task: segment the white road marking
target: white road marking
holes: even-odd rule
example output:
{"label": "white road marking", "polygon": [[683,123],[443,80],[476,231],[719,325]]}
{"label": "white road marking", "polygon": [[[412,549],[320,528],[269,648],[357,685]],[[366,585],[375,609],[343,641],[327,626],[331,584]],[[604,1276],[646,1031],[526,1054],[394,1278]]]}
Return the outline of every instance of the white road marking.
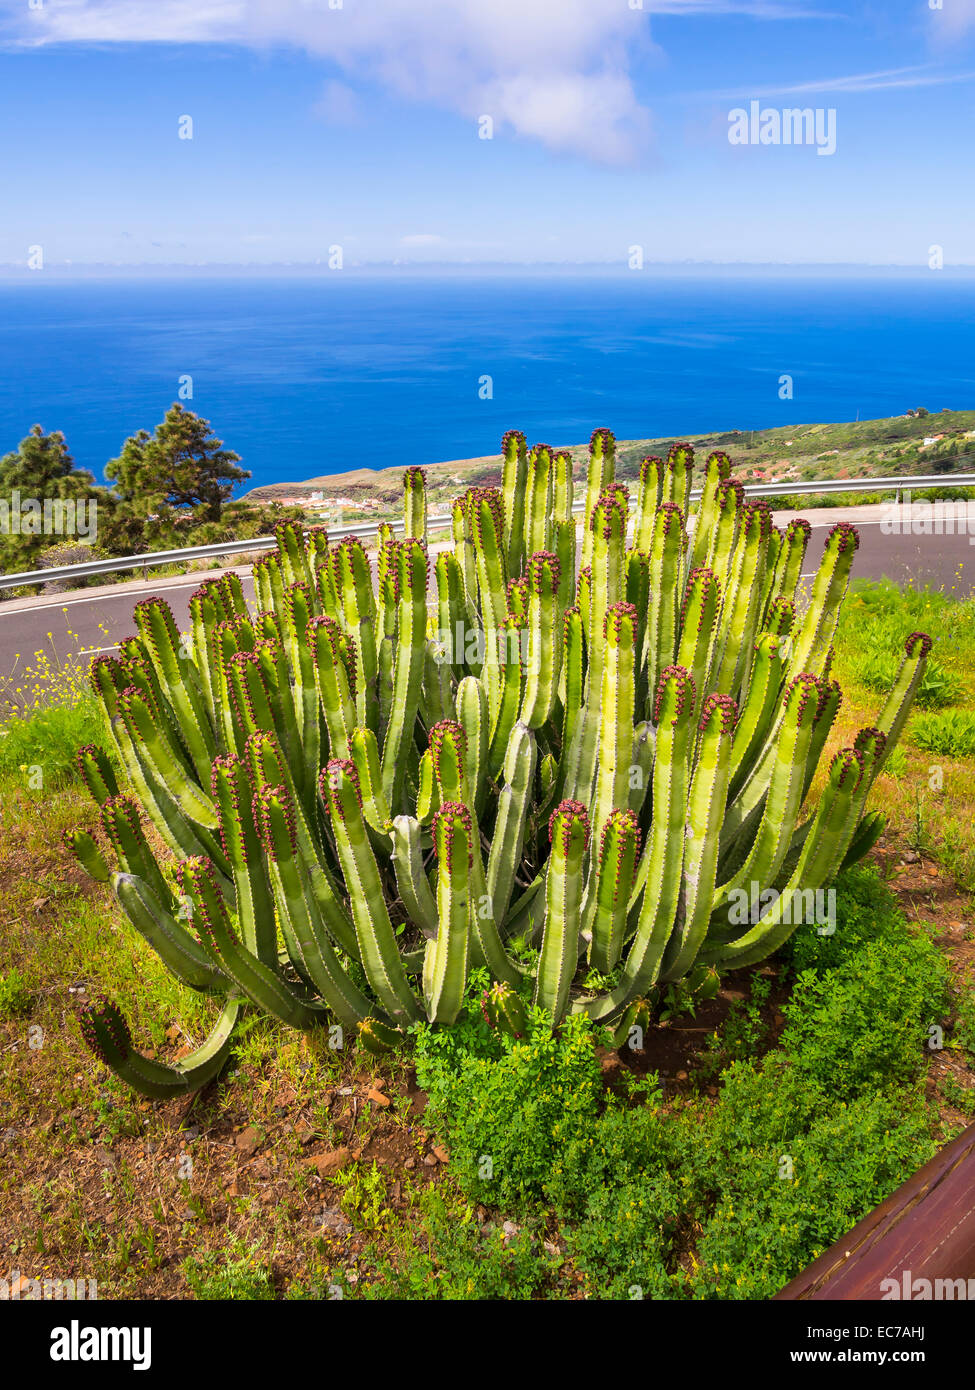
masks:
{"label": "white road marking", "polygon": [[[16,610],[5,614],[3,610],[4,605],[0,604],[0,616],[15,616],[19,613],[32,612],[39,612],[54,608],[64,608],[82,603],[93,603],[126,597],[124,592],[113,591],[112,593],[71,600],[35,606],[25,609]],[[181,584],[175,584],[151,590],[152,595],[188,587],[192,580],[188,580]],[[248,579],[249,575],[243,575],[242,579]]]}

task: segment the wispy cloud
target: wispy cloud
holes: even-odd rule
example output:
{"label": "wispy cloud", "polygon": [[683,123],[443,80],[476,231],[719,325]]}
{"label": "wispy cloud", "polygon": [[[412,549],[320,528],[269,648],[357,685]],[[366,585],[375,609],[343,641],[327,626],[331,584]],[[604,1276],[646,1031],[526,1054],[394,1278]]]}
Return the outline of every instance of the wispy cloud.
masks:
{"label": "wispy cloud", "polygon": [[919,66],[856,74],[757,89],[747,84],[738,88],[698,95],[708,95],[714,99],[731,100],[745,95],[755,98],[792,95],[852,93],[897,89],[938,86],[970,81],[975,77],[975,71],[948,73],[925,66]]}
{"label": "wispy cloud", "polygon": [[[704,19],[737,16],[769,21],[836,17],[799,0],[646,0],[635,10],[623,0],[384,0],[379,4],[348,3],[333,10],[321,0],[45,0],[40,9],[30,9],[24,0],[0,0],[0,38],[8,47],[135,43],[232,44],[264,49],[286,44],[330,61],[354,82],[377,83],[400,98],[439,105],[471,119],[490,114],[498,131],[506,129],[555,149],[610,164],[639,160],[652,142],[652,118],[635,91],[631,70],[633,57],[652,48],[648,20],[657,15]],[[325,115],[351,119],[358,108],[347,89],[342,84],[325,90],[320,106]]]}

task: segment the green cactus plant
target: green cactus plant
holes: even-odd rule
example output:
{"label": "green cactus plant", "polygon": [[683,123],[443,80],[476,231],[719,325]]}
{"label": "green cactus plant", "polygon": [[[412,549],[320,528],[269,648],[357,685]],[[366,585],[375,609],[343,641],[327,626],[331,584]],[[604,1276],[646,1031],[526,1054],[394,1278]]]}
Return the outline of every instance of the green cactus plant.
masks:
{"label": "green cactus plant", "polygon": [[[336,1025],[379,1054],[397,1046],[417,1019],[448,1027],[458,1017],[472,970],[487,970],[494,982],[481,1001],[490,1025],[520,1037],[533,1004],[559,1025],[568,1012],[584,1012],[623,1039],[643,1028],[671,985],[707,998],[726,969],[750,965],[776,950],[798,926],[797,909],[873,843],[883,823],[866,798],[903,728],[931,643],[915,633],[878,722],[828,759],[824,751],[842,696],[830,673],[833,641],[858,539],[851,525],[833,527],[808,600],[799,589],[810,528],[799,519],[778,532],[765,504],[748,502],[723,453],[705,461],[700,502],[691,506],[693,448],[684,442],[641,464],[635,504],[615,473],[615,438],[597,429],[590,445],[581,546],[577,545],[571,457],[509,431],[502,444],[502,488],[474,486],[452,506],[453,546],[429,564],[423,471],[406,470],[403,537],[384,527],[374,572],[361,541],[279,526],[276,549],[254,565],[255,604],[249,608],[238,576],[206,581],[191,598],[189,631],[182,637],[163,598],[146,598],[135,611],[137,634],[91,668],[122,774],[93,747],[79,752],[78,769],[100,813],[102,836],[79,830],[67,839],[85,869],[111,887],[133,928],[183,984],[224,1000],[218,1025],[200,1051],[171,1069],[138,1054],[116,1005],[99,1000],[84,1019],[83,1034],[107,1064],[147,1096],[177,1095],[213,1079],[226,1058],[239,1012],[255,1007],[300,1030]],[[802,810],[821,763],[826,786],[806,820]],[[155,856],[143,820],[157,830],[167,854]],[[741,898],[761,906],[740,918]]]}

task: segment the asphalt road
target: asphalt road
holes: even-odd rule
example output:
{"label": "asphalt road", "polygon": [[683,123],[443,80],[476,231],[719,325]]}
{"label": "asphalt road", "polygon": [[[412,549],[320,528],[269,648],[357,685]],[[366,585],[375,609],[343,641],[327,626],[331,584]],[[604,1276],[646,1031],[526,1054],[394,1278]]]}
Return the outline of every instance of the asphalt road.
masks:
{"label": "asphalt road", "polygon": [[[41,649],[63,661],[70,653],[112,651],[122,639],[135,631],[131,613],[139,599],[157,593],[166,597],[181,628],[187,624],[189,596],[207,574],[200,573],[150,582],[139,581],[87,592],[0,602],[0,678],[12,675],[34,660],[34,654]],[[818,565],[829,530],[838,518],[852,521],[858,528],[861,539],[854,566],[854,577],[884,578],[949,589],[954,585],[958,596],[968,596],[975,586],[975,541],[975,535],[923,535],[888,533],[882,529],[877,507],[816,510],[806,514],[813,527],[804,573],[810,574]],[[248,599],[254,595],[249,577],[242,568]],[[780,525],[792,513],[776,517]]]}

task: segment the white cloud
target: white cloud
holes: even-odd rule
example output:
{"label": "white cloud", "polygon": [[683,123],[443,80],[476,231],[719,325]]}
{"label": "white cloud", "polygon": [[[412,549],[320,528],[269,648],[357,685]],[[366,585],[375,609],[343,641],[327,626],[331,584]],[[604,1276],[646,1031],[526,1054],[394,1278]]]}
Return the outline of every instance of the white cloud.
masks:
{"label": "white cloud", "polygon": [[[648,18],[656,14],[694,16],[744,15],[767,20],[825,16],[800,0],[644,0],[636,10],[621,0],[345,0],[341,8],[329,8],[328,0],[49,0],[33,11],[21,0],[0,0],[1,33],[8,43],[23,45],[142,42],[231,43],[263,49],[288,44],[335,63],[352,81],[377,82],[401,98],[440,105],[471,119],[491,114],[497,129],[540,141],[551,148],[614,164],[637,160],[650,143],[650,117],[634,90],[629,64],[634,51],[650,45]],[[332,118],[354,118],[353,93],[341,82],[325,88],[320,109]]]}
{"label": "white cloud", "polygon": [[755,89],[750,86],[708,94],[714,99],[735,99],[746,95],[753,98],[813,94],[855,93],[894,89],[937,86],[969,81],[975,78],[975,71],[947,73],[924,66],[894,69],[807,81],[801,83]]}

